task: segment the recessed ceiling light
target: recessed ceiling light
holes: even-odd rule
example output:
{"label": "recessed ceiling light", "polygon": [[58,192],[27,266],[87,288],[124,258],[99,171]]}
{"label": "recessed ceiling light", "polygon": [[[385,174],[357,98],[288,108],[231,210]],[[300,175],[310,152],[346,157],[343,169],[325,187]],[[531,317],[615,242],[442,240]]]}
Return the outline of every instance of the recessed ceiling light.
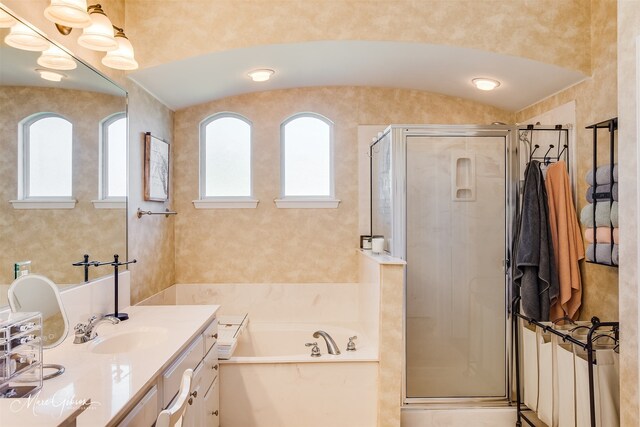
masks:
{"label": "recessed ceiling light", "polygon": [[500,86],[501,83],[499,81],[487,78],[475,78],[471,80],[473,81],[472,82],[476,87],[477,89],[485,91],[490,91],[495,89]]}
{"label": "recessed ceiling light", "polygon": [[50,81],[55,82],[59,82],[65,77],[66,77],[64,74],[55,72],[50,70],[40,69],[36,69],[36,70],[40,75],[41,78]]}
{"label": "recessed ceiling light", "polygon": [[271,69],[257,69],[249,72],[248,74],[251,79],[256,82],[263,82],[269,80],[271,76],[275,73],[275,71]]}

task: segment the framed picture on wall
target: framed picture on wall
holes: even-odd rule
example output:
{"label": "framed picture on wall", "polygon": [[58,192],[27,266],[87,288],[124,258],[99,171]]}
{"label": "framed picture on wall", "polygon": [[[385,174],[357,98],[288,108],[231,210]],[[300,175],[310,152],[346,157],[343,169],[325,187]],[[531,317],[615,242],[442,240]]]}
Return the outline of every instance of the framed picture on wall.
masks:
{"label": "framed picture on wall", "polygon": [[163,202],[168,200],[169,188],[169,174],[170,148],[168,143],[156,137],[152,136],[150,132],[145,133],[144,180],[145,201],[158,201]]}

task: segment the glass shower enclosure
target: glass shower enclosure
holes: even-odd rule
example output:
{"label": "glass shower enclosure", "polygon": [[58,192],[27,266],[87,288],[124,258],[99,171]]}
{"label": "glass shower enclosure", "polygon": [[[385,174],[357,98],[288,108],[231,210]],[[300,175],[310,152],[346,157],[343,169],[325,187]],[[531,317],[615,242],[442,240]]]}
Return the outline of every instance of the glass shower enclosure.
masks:
{"label": "glass shower enclosure", "polygon": [[405,339],[404,376],[404,402],[410,403],[476,400],[506,400],[508,395],[509,359],[507,308],[509,299],[507,272],[509,240],[512,216],[510,210],[514,187],[510,183],[517,164],[511,127],[505,126],[422,126],[390,126],[371,146],[371,234],[385,236],[385,251],[407,261],[405,292],[404,333]]}

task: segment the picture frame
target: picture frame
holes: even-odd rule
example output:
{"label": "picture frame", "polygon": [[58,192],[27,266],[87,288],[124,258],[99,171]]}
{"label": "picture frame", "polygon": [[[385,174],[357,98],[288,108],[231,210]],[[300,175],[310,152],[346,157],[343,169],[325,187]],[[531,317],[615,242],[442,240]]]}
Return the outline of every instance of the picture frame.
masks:
{"label": "picture frame", "polygon": [[152,136],[150,132],[145,132],[144,178],[144,201],[155,201],[164,202],[168,201],[169,187],[170,155],[170,147],[169,143],[159,138]]}

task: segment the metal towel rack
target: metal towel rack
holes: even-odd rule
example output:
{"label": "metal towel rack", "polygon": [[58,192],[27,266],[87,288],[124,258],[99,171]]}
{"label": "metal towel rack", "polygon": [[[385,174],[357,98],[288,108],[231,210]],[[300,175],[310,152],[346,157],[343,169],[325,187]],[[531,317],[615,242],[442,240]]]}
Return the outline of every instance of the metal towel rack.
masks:
{"label": "metal towel rack", "polygon": [[177,215],[177,212],[173,211],[171,211],[167,208],[164,212],[159,212],[145,211],[139,208],[137,210],[137,217],[140,218],[144,215],[164,215],[168,218],[171,215]]}

